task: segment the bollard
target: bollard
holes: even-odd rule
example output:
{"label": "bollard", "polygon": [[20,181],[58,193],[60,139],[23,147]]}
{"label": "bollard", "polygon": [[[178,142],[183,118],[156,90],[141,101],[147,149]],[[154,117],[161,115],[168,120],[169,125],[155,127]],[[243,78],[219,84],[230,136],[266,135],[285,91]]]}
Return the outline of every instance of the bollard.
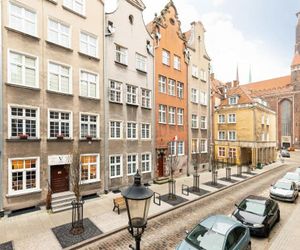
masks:
{"label": "bollard", "polygon": [[214,171],[212,174],[212,183],[213,185],[217,185],[217,181],[218,171]]}
{"label": "bollard", "polygon": [[231,169],[232,168],[228,167],[226,169],[226,180],[231,180]]}
{"label": "bollard", "polygon": [[194,192],[198,192],[200,188],[200,174],[194,174],[193,177],[193,190]]}
{"label": "bollard", "polygon": [[237,176],[241,176],[242,174],[242,166],[237,166]]}

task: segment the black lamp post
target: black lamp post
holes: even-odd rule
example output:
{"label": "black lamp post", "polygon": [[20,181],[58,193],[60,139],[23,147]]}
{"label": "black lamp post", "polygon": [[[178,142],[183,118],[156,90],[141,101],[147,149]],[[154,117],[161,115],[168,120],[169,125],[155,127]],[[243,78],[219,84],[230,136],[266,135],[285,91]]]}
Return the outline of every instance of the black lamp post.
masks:
{"label": "black lamp post", "polygon": [[141,237],[147,224],[148,213],[152,195],[153,197],[153,192],[151,189],[147,188],[143,185],[141,185],[141,177],[137,169],[137,172],[134,177],[134,184],[123,190],[122,190],[121,194],[125,199],[127,210],[129,221],[128,230],[135,239],[136,243],[136,250],[140,250],[140,245]]}

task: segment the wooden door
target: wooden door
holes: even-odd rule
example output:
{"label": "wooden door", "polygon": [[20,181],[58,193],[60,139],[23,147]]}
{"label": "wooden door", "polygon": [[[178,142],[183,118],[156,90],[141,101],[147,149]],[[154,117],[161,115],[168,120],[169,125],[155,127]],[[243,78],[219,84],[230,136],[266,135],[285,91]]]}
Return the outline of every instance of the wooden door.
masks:
{"label": "wooden door", "polygon": [[53,193],[55,193],[69,191],[69,175],[68,166],[62,165],[58,165],[60,166],[51,166],[51,188]]}
{"label": "wooden door", "polygon": [[158,163],[158,176],[161,177],[164,175],[164,154],[159,154]]}

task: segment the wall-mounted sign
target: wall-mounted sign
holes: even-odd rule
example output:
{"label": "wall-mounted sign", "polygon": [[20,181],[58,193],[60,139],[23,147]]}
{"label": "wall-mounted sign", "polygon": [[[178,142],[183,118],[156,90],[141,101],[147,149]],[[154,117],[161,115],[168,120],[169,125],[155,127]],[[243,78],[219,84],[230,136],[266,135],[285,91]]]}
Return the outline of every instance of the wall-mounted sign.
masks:
{"label": "wall-mounted sign", "polygon": [[291,143],[291,136],[282,136],[281,139],[282,143],[283,142]]}
{"label": "wall-mounted sign", "polygon": [[56,165],[60,165],[71,164],[72,162],[72,156],[70,155],[50,155],[52,156],[48,156],[48,165],[51,166]]}

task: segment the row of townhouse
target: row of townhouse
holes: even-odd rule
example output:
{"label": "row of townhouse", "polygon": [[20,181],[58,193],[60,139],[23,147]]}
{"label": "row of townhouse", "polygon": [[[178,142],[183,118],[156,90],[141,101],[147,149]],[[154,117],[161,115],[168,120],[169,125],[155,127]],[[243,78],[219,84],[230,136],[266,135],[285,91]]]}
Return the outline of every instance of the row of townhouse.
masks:
{"label": "row of townhouse", "polygon": [[40,0],[36,1],[24,0],[6,0],[1,2],[2,21],[1,26],[1,49],[0,120],[0,213],[43,204],[50,189],[53,195],[71,191],[71,165],[74,152],[79,154],[81,165],[80,175],[82,195],[86,195],[114,190],[132,183],[134,173],[139,169],[144,182],[169,175],[168,160],[169,155],[177,155],[180,160],[175,175],[190,174],[194,169],[191,164],[196,161],[205,170],[208,166],[210,127],[209,103],[210,89],[208,76],[210,59],[205,51],[204,40],[204,28],[200,22],[193,22],[189,31],[185,33],[181,32],[177,11],[172,0],[167,4],[159,16],[146,26],[142,14],[145,7],[141,0],[119,0],[116,9],[109,13],[105,13],[103,0]]}

